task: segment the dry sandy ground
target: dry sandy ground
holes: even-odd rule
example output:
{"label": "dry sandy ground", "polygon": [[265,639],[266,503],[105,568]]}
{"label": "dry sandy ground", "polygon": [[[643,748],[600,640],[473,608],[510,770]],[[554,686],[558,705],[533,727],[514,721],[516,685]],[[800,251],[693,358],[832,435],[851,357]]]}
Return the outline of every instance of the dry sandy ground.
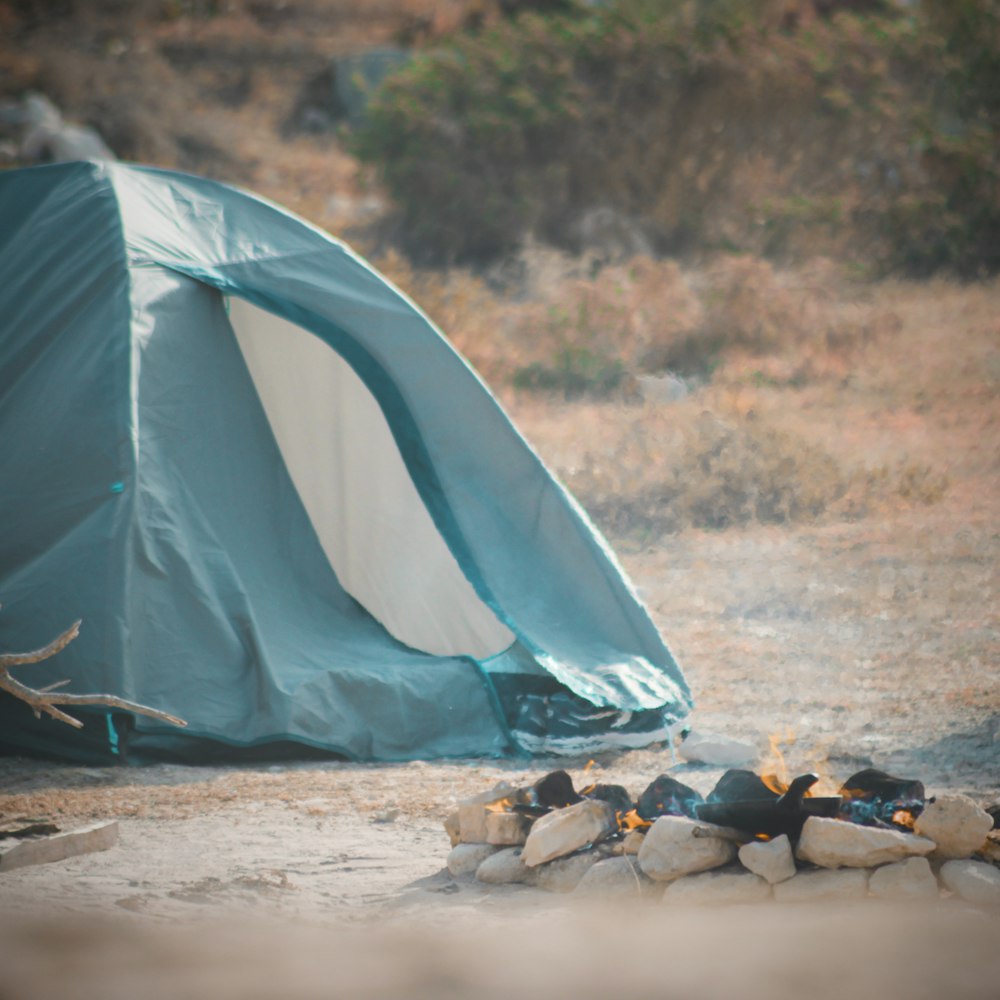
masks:
{"label": "dry sandy ground", "polygon": [[[622,912],[518,887],[485,888],[441,873],[449,845],[439,822],[456,800],[496,782],[531,780],[556,762],[468,761],[378,765],[320,762],[237,768],[96,769],[9,758],[0,762],[0,814],[55,816],[66,827],[102,816],[121,820],[121,843],[109,852],[6,873],[0,880],[0,915],[18,925],[0,938],[0,997],[158,995],[504,996],[509,995],[754,996],[995,997],[1000,981],[1000,916],[954,903],[902,912],[875,905],[812,911],[777,907],[680,913],[646,902]],[[947,503],[886,521],[677,535],[654,547],[623,552],[623,560],[686,668],[699,704],[695,725],[767,742],[768,732],[792,733],[784,745],[790,772],[816,767],[837,780],[868,764],[924,780],[930,794],[957,789],[986,802],[1000,794],[1000,701],[995,622],[997,536],[986,500],[980,510],[949,511]],[[704,793],[721,772],[674,761],[667,746],[622,754],[599,756],[591,774],[639,791],[666,769]],[[567,763],[579,782],[586,761]]]}

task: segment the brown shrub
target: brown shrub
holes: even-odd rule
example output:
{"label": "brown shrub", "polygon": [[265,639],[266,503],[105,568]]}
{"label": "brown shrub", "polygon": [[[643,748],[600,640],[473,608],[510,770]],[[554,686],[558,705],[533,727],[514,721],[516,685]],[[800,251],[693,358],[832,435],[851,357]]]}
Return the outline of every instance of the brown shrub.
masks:
{"label": "brown shrub", "polygon": [[668,408],[580,407],[572,421],[586,450],[564,453],[561,471],[568,484],[602,528],[616,535],[656,535],[689,527],[720,529],[749,522],[784,523],[807,521],[823,513],[843,495],[848,479],[838,462],[822,448],[766,419],[727,410],[725,418],[693,401]]}
{"label": "brown shrub", "polygon": [[822,260],[796,271],[778,272],[767,261],[745,256],[724,256],[699,272],[683,272],[675,262],[639,257],[588,276],[582,263],[574,272],[564,259],[561,273],[548,266],[552,281],[534,284],[530,300],[510,309],[509,322],[517,385],[523,388],[561,390],[565,396],[600,396],[629,388],[632,376],[669,371],[703,380],[721,367],[729,380],[756,373],[765,382],[794,384],[829,377],[842,378],[869,345],[900,327],[896,314],[851,299],[835,266]]}

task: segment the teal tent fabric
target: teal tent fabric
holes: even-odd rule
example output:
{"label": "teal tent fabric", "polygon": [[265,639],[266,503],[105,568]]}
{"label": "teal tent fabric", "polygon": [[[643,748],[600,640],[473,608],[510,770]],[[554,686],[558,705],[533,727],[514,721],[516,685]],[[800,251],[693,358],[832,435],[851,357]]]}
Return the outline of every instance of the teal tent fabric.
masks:
{"label": "teal tent fabric", "polygon": [[[182,716],[190,723],[183,733],[146,719],[92,712],[78,756],[129,751],[133,757],[171,754],[203,759],[215,747],[313,747],[357,759],[394,760],[559,749],[581,750],[649,742],[690,710],[690,696],[681,671],[600,536],[510,422],[482,382],[420,311],[346,246],[269,202],[217,183],[171,172],[111,163],[71,163],[0,173],[0,428],[3,434],[0,559],[0,650],[37,648],[79,617],[81,636],[56,658],[21,671],[35,686],[68,677],[74,691],[110,691]],[[417,492],[467,581],[515,639],[509,650],[487,658],[426,653],[398,640],[340,584],[287,469],[226,313],[229,298],[240,298],[315,335],[349,364],[378,402]],[[74,744],[52,719],[34,720],[26,706],[0,695],[0,745],[72,755]]]}

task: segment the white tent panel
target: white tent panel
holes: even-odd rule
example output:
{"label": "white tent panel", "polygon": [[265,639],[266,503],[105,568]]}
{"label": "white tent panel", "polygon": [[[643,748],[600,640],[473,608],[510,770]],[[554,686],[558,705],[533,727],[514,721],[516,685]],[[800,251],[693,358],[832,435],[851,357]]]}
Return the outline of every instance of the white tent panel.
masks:
{"label": "white tent panel", "polygon": [[230,319],[284,460],[325,552],[343,587],[399,640],[416,649],[438,655],[470,655],[483,660],[509,647],[514,637],[477,595],[437,530],[414,485],[378,402],[350,366],[328,345],[304,329],[237,298],[231,300]]}

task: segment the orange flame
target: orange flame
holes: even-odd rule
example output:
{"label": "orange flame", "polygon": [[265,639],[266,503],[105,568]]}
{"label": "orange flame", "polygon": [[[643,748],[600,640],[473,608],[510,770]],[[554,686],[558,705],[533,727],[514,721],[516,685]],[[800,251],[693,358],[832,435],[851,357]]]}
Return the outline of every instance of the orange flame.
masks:
{"label": "orange flame", "polygon": [[652,826],[652,822],[641,817],[634,808],[626,813],[617,812],[616,817],[621,831],[629,831],[637,829],[641,830],[645,830]]}
{"label": "orange flame", "polygon": [[[768,788],[779,795],[786,791],[790,782],[788,766],[782,748],[783,744],[786,748],[793,746],[798,738],[790,728],[783,733],[774,733],[769,736],[769,755],[761,765],[761,779]],[[806,797],[833,796],[839,795],[839,787],[830,767],[827,751],[821,750],[819,755],[809,763],[805,770],[816,773],[820,779],[804,793]]]}
{"label": "orange flame", "polygon": [[805,797],[837,797],[840,793],[840,783],[834,774],[829,761],[829,747],[820,747],[816,756],[809,764],[808,770],[818,775],[819,780],[805,793]]}
{"label": "orange flame", "polygon": [[490,812],[508,812],[514,803],[512,799],[507,797],[485,805],[485,809]]}
{"label": "orange flame", "polygon": [[909,829],[913,829],[915,824],[915,819],[912,813],[907,810],[901,809],[893,813],[892,822],[897,825],[905,827]]}
{"label": "orange flame", "polygon": [[781,749],[781,744],[793,745],[796,739],[793,731],[789,729],[783,734],[775,733],[769,735],[769,751],[770,755],[761,768],[761,780],[771,790],[780,795],[786,791],[789,783],[788,770],[784,755]]}

